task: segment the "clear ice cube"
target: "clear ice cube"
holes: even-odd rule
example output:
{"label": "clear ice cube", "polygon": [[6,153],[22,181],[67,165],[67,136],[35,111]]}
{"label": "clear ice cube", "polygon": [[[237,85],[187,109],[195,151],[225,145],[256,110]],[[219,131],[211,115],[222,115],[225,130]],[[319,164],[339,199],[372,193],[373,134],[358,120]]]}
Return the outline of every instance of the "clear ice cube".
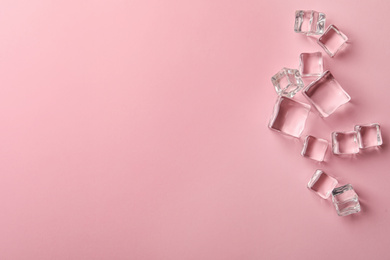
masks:
{"label": "clear ice cube", "polygon": [[355,154],[359,152],[359,147],[357,139],[357,134],[354,130],[350,132],[333,132],[332,135],[332,151],[333,153],[338,155],[345,154]]}
{"label": "clear ice cube", "polygon": [[338,108],[342,105],[350,101],[350,97],[335,79],[329,71],[325,71],[318,79],[311,83],[303,90],[303,94],[312,104],[318,111],[322,117],[327,117],[330,115]]}
{"label": "clear ice cube", "polygon": [[307,135],[309,136],[306,136],[302,152],[301,153],[302,156],[318,161],[322,162],[324,159],[328,146],[328,141],[323,139],[317,138],[313,136]]}
{"label": "clear ice cube", "polygon": [[272,83],[274,86],[276,91],[279,96],[293,97],[294,95],[304,87],[304,84],[301,78],[299,71],[295,69],[283,68],[271,78]]}
{"label": "clear ice cube", "polygon": [[338,181],[334,178],[328,175],[324,172],[321,170],[316,170],[315,172],[308,183],[307,187],[321,197],[325,199],[327,199],[330,195],[338,183]]}
{"label": "clear ice cube", "polygon": [[308,35],[318,35],[323,34],[325,26],[325,22],[326,18],[325,14],[312,10],[297,10],[295,13],[295,18],[294,31],[298,33],[302,33]]}
{"label": "clear ice cube", "polygon": [[278,97],[269,123],[269,128],[278,132],[295,137],[300,137],[304,129],[307,118],[310,110],[310,106],[304,103],[296,101],[292,99],[285,97]]}
{"label": "clear ice cube", "polygon": [[380,127],[380,125],[376,123],[372,123],[374,124],[362,125],[357,125],[355,126],[355,130],[357,133],[357,137],[359,145],[359,148],[364,149],[364,148],[375,147],[382,145],[383,142]]}
{"label": "clear ice cube", "polygon": [[301,53],[300,55],[299,70],[302,77],[320,76],[323,72],[323,60],[322,53],[320,52],[316,52],[312,53]]}
{"label": "clear ice cube", "polygon": [[335,25],[329,25],[329,26],[323,34],[317,41],[319,45],[323,48],[330,57],[334,57],[338,51],[339,52],[341,50],[348,40],[347,36],[342,33]]}
{"label": "clear ice cube", "polygon": [[346,185],[333,189],[332,194],[332,200],[335,207],[338,215],[341,216],[345,216],[356,213],[360,212],[361,208],[359,203],[358,196],[354,190],[351,184],[346,184]]}

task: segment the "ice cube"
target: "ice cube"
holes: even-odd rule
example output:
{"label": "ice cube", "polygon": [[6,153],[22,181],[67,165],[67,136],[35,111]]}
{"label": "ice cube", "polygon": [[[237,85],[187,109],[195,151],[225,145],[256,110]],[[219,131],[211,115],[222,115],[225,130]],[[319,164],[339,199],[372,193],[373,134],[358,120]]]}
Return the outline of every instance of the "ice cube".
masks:
{"label": "ice cube", "polygon": [[342,33],[336,26],[332,25],[330,25],[326,30],[322,36],[317,40],[318,44],[323,48],[330,57],[333,57],[341,50],[348,40],[347,36]]}
{"label": "ice cube", "polygon": [[335,79],[329,71],[325,71],[318,79],[311,83],[303,90],[303,94],[312,104],[318,111],[322,117],[327,117],[330,115],[338,108],[342,105],[350,101],[350,97]]}
{"label": "ice cube", "polygon": [[338,215],[341,216],[345,216],[356,213],[360,212],[361,208],[359,203],[358,196],[354,190],[351,184],[346,184],[346,185],[333,189],[332,194],[332,200],[335,207]]}
{"label": "ice cube", "polygon": [[283,68],[271,78],[271,80],[273,84],[278,95],[281,96],[292,97],[305,86],[301,78],[299,71],[295,69]]}
{"label": "ice cube", "polygon": [[321,170],[316,170],[309,182],[307,186],[307,187],[321,197],[325,199],[327,199],[330,195],[332,191],[336,186],[338,183],[338,181]]}
{"label": "ice cube", "polygon": [[307,135],[309,136],[306,136],[302,152],[301,153],[302,156],[318,161],[323,161],[325,156],[326,151],[328,147],[328,141],[323,139],[317,138],[313,136]]}
{"label": "ice cube", "polygon": [[316,52],[312,53],[301,53],[300,56],[299,70],[302,77],[320,76],[323,72],[323,60],[322,53],[320,52]]}
{"label": "ice cube", "polygon": [[374,124],[362,125],[357,125],[355,126],[355,130],[357,133],[357,137],[359,145],[359,148],[364,149],[364,148],[375,147],[382,145],[383,142],[380,127],[380,125],[376,123],[372,123]]}
{"label": "ice cube", "polygon": [[345,154],[357,154],[359,151],[359,147],[357,139],[357,134],[354,130],[350,132],[333,132],[332,135],[332,149],[333,153],[338,155]]}
{"label": "ice cube", "polygon": [[304,129],[307,118],[310,110],[310,106],[304,103],[285,97],[278,97],[269,123],[269,128],[278,132],[295,137],[300,137]]}
{"label": "ice cube", "polygon": [[295,13],[295,20],[294,31],[298,33],[302,33],[308,35],[316,35],[323,34],[325,26],[325,22],[326,18],[325,14],[312,10],[297,10]]}

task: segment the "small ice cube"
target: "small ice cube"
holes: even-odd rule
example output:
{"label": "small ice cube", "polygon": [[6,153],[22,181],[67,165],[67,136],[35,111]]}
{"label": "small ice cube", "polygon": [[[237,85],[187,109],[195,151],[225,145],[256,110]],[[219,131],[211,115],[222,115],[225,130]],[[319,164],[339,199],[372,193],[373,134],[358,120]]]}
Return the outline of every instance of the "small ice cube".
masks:
{"label": "small ice cube", "polygon": [[279,96],[284,96],[292,98],[294,95],[304,87],[304,84],[301,78],[299,71],[295,69],[283,68],[271,78],[271,80],[274,86],[276,91]]}
{"label": "small ice cube", "polygon": [[318,35],[323,34],[325,26],[325,22],[326,18],[325,14],[312,10],[297,10],[295,13],[295,18],[294,31],[298,33],[302,33],[308,35]]}
{"label": "small ice cube", "polygon": [[332,135],[332,149],[333,153],[338,155],[345,154],[357,154],[359,151],[359,147],[357,139],[357,134],[354,130],[350,132],[333,132]]}
{"label": "small ice cube", "polygon": [[320,76],[323,72],[323,60],[322,53],[320,52],[316,52],[312,53],[301,53],[300,56],[299,70],[302,77]]}
{"label": "small ice cube", "polygon": [[326,151],[328,147],[328,141],[323,139],[317,138],[313,136],[307,135],[309,136],[306,136],[302,152],[301,153],[302,156],[318,161],[322,162],[324,159]]}
{"label": "small ice cube", "polygon": [[332,25],[330,25],[326,30],[322,36],[317,40],[318,44],[323,48],[330,57],[333,57],[341,50],[348,40],[347,36],[342,33],[336,26]]}
{"label": "small ice cube", "polygon": [[354,190],[351,184],[346,184],[346,185],[333,189],[332,194],[332,200],[335,207],[338,215],[341,216],[345,216],[356,213],[360,212],[361,208],[359,203],[358,196]]}
{"label": "small ice cube", "polygon": [[364,149],[364,148],[375,147],[382,145],[383,142],[380,127],[380,125],[376,123],[372,123],[374,124],[362,125],[356,125],[355,128],[356,133],[357,131],[357,135],[359,146],[359,148]]}
{"label": "small ice cube", "polygon": [[327,199],[330,195],[332,191],[336,186],[338,183],[338,181],[321,170],[316,170],[312,177],[311,178],[307,186],[307,187],[321,197],[325,199]]}

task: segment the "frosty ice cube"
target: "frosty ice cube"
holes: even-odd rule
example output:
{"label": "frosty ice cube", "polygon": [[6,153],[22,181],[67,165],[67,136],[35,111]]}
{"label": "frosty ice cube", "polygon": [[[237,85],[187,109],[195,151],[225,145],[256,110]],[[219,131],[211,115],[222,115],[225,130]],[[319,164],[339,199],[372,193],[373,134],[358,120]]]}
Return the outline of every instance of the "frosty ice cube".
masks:
{"label": "frosty ice cube", "polygon": [[285,97],[278,97],[277,101],[274,107],[273,113],[270,120],[269,124],[269,128],[278,132],[295,137],[300,137],[305,126],[306,120],[309,114],[310,106],[304,103],[296,101],[292,99]]}
{"label": "frosty ice cube", "polygon": [[314,174],[310,180],[307,186],[310,190],[314,192],[321,197],[325,199],[327,199],[330,195],[338,183],[338,181],[334,178],[328,175],[324,172],[321,170],[316,170]]}
{"label": "frosty ice cube", "polygon": [[325,71],[318,79],[311,83],[303,90],[303,94],[312,104],[318,111],[322,117],[327,117],[330,115],[338,108],[342,105],[350,101],[350,97],[344,90],[329,71]]}
{"label": "frosty ice cube", "polygon": [[299,71],[295,69],[283,68],[271,78],[272,84],[273,84],[278,95],[281,96],[292,97],[305,86],[301,78]]}
{"label": "frosty ice cube", "polygon": [[323,161],[325,156],[326,151],[328,147],[328,141],[323,139],[317,138],[313,136],[307,135],[309,136],[306,136],[302,152],[301,153],[302,156],[318,161]]}
{"label": "frosty ice cube", "polygon": [[380,127],[380,125],[376,123],[372,123],[374,124],[362,125],[356,125],[355,128],[356,133],[357,131],[357,136],[359,147],[360,148],[362,149],[372,147],[376,147],[382,145],[383,142]]}
{"label": "frosty ice cube", "polygon": [[323,62],[322,53],[320,52],[317,52],[313,53],[301,53],[300,56],[299,70],[302,77],[320,76],[323,72]]}
{"label": "frosty ice cube", "polygon": [[345,216],[356,213],[360,212],[361,208],[359,203],[358,196],[354,190],[351,184],[346,184],[346,185],[333,189],[332,194],[332,200],[335,207],[338,215],[341,216]]}
{"label": "frosty ice cube", "polygon": [[357,139],[357,134],[354,130],[350,132],[333,132],[332,135],[332,151],[333,153],[338,155],[345,154],[355,154],[359,152],[359,147]]}
{"label": "frosty ice cube", "polygon": [[297,10],[295,13],[295,20],[294,31],[298,33],[302,33],[308,35],[316,35],[323,34],[324,30],[326,17],[324,13],[322,13],[312,10]]}
{"label": "frosty ice cube", "polygon": [[335,57],[336,53],[340,51],[348,40],[347,36],[342,33],[337,27],[333,25],[329,25],[329,26],[324,33],[317,41],[319,45],[323,48],[330,57]]}

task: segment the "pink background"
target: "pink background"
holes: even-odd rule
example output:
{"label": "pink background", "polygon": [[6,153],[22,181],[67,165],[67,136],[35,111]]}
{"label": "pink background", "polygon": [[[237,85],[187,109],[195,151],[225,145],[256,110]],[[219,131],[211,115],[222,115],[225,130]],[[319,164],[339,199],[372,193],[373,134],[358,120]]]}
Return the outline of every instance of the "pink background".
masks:
{"label": "pink background", "polygon": [[[353,1],[242,1],[210,0],[186,1],[176,0],[100,1],[1,0],[0,5],[0,175],[0,260],[89,259],[195,259],[352,259],[389,259],[389,217],[390,67],[389,2],[375,0],[364,3]],[[382,127],[384,144],[381,149],[362,153],[352,158],[341,158],[327,154],[325,163],[320,164],[300,156],[303,139],[288,138],[268,129],[267,125],[276,97],[269,78],[282,67],[297,67],[299,54],[306,51],[323,51],[314,40],[293,32],[295,9],[311,9],[326,12],[328,25],[334,22],[352,41],[334,60],[325,55],[325,64],[352,98],[351,102],[325,120],[312,110],[304,134],[312,134],[329,140],[331,131],[353,129],[354,124],[378,122]],[[360,197],[363,212],[349,217],[338,217],[330,201],[321,199],[305,187],[315,169],[322,169],[337,178],[341,184],[352,183]],[[300,93],[296,99],[304,100]]]}

